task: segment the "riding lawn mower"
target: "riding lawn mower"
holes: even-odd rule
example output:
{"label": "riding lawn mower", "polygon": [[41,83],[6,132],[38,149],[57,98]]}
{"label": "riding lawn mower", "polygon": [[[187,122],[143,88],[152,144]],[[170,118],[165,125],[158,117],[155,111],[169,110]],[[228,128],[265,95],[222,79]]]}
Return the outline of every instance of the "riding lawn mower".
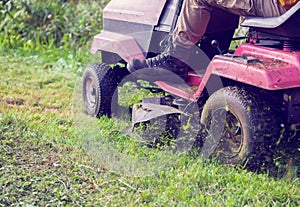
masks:
{"label": "riding lawn mower", "polygon": [[[192,51],[187,80],[181,80],[173,74],[166,80],[156,77],[149,72],[149,79],[143,80],[150,84],[144,87],[139,81],[144,78],[136,74],[130,74],[126,68],[127,62],[134,58],[143,59],[154,56],[160,53],[161,43],[166,42],[174,29],[181,10],[183,0],[137,0],[133,2],[128,0],[111,0],[103,11],[103,30],[94,37],[91,49],[92,54],[101,53],[100,62],[89,64],[83,75],[83,89],[82,94],[86,113],[95,117],[105,116],[112,117],[124,112],[118,104],[118,88],[122,87],[129,80],[136,83],[136,86],[164,96],[149,97],[144,98],[129,109],[132,114],[132,127],[166,115],[168,122],[177,121],[180,126],[174,124],[175,128],[189,124],[199,125],[196,131],[204,127],[206,132],[206,136],[202,136],[200,144],[210,156],[215,157],[224,163],[235,164],[248,162],[259,163],[271,154],[279,140],[285,142],[282,133],[285,129],[293,129],[298,131],[300,123],[300,1],[280,17],[245,17],[241,22],[239,17],[219,9],[214,9],[206,33]],[[240,37],[234,37],[235,32],[239,25],[244,28],[248,28],[247,33]],[[170,130],[175,139],[179,132],[170,129],[172,124],[166,124],[165,130]],[[234,48],[232,42],[242,42]],[[190,121],[184,117],[193,117],[195,121]]]}

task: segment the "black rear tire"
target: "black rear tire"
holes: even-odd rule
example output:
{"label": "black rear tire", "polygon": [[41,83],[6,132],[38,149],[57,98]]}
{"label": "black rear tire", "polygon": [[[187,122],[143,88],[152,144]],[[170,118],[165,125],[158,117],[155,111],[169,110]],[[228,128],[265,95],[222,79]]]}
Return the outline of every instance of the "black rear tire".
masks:
{"label": "black rear tire", "polygon": [[266,101],[255,92],[248,89],[230,86],[221,89],[215,92],[207,101],[202,112],[201,119],[201,123],[205,125],[210,135],[206,139],[204,145],[211,158],[215,157],[223,163],[230,164],[243,164],[247,163],[248,168],[255,170],[261,169],[261,166],[272,163],[272,153],[270,149],[278,135],[278,129],[273,112]]}
{"label": "black rear tire", "polygon": [[88,114],[99,118],[100,116],[105,115],[111,118],[112,112],[112,108],[117,106],[117,92],[114,97],[114,93],[117,88],[117,78],[115,74],[113,69],[108,65],[104,63],[95,63],[88,66],[84,72],[83,76],[82,97],[83,95],[84,106],[87,113]]}

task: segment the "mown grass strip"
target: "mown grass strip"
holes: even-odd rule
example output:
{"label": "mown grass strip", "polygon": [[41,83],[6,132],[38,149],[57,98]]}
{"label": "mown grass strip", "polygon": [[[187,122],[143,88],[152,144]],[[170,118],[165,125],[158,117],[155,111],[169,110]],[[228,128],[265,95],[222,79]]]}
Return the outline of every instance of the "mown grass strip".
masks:
{"label": "mown grass strip", "polygon": [[[229,166],[221,165],[215,162],[188,155],[183,156],[171,165],[154,174],[145,176],[128,176],[111,171],[98,160],[93,159],[83,147],[82,142],[83,137],[78,136],[72,114],[73,88],[78,77],[77,67],[85,64],[75,61],[82,57],[63,55],[50,57],[43,54],[17,56],[0,56],[0,69],[1,73],[0,82],[1,93],[0,122],[0,206],[29,205],[44,206],[48,205],[57,206],[61,205],[80,206],[225,206],[300,206],[300,182],[298,177],[273,178],[266,174],[257,174]],[[140,156],[144,153],[149,155],[159,153],[156,149],[139,149],[140,145],[124,136],[114,121],[106,118],[101,118],[98,123],[103,135],[111,138],[115,148],[130,154]],[[66,63],[62,70],[61,61]]]}

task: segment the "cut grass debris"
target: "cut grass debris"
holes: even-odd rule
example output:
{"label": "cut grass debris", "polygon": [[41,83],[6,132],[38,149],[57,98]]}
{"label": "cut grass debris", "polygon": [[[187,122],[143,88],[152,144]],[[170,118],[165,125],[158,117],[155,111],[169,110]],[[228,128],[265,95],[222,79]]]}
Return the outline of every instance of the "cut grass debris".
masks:
{"label": "cut grass debris", "polygon": [[[287,174],[282,177],[277,178],[264,174],[258,174],[230,166],[222,165],[212,160],[206,160],[188,155],[181,156],[170,165],[154,173],[136,176],[128,176],[117,171],[113,172],[101,159],[95,159],[83,144],[90,140],[80,135],[72,115],[73,89],[78,78],[78,69],[85,64],[75,61],[83,57],[63,55],[50,56],[43,54],[27,55],[20,56],[12,55],[8,56],[4,55],[0,56],[0,103],[0,206],[107,206],[300,206],[300,181],[295,174]],[[145,147],[124,135],[118,125],[117,121],[103,117],[97,121],[100,131],[97,137],[102,138],[113,144],[113,148],[129,155],[140,157],[144,155],[151,156],[159,154],[159,150]],[[64,67],[60,67],[62,62],[66,63]],[[170,153],[169,157],[176,156]]]}

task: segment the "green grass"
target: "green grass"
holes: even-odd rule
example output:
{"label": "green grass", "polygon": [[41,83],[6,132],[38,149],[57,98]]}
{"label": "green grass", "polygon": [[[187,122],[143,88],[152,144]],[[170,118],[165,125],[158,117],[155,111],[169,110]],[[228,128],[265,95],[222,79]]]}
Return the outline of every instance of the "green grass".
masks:
{"label": "green grass", "polygon": [[[90,59],[84,51],[64,53],[58,50],[54,50],[43,53],[34,53],[26,54],[16,51],[0,54],[0,143],[0,206],[24,206],[28,205],[41,206],[187,206],[300,206],[300,181],[291,169],[281,177],[272,177],[266,174],[256,174],[236,167],[221,165],[216,162],[189,155],[165,154],[163,150],[147,148],[142,144],[124,135],[118,121],[108,119],[104,117],[99,120],[86,119],[78,124],[74,110],[74,99],[80,102],[76,89],[80,74]],[[125,171],[110,165],[101,156],[110,153],[110,148],[103,149],[107,146],[126,156],[124,165],[119,167],[133,167],[134,161],[145,157],[149,158],[152,163],[159,157],[160,161],[169,160],[165,166],[161,166],[151,174],[141,173],[137,176],[130,175]],[[102,148],[97,148],[97,143],[103,143]],[[147,167],[155,167],[159,167],[150,163]]]}
{"label": "green grass", "polygon": [[48,48],[60,47],[66,50],[76,46],[76,47],[83,46],[92,39],[94,35],[98,32],[102,25],[102,10],[107,2],[107,0],[91,1],[84,1],[72,0],[68,1],[34,0],[20,0],[16,1],[10,0],[0,0],[0,29],[1,33],[0,38],[0,43],[1,47],[10,48],[21,48],[28,51],[37,50],[45,50]]}

